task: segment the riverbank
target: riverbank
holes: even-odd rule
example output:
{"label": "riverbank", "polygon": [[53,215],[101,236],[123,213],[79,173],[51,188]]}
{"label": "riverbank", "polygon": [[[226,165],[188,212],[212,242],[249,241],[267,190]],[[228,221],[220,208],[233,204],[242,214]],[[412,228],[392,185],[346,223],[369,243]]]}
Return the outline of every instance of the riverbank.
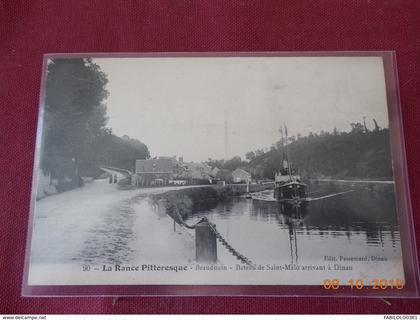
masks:
{"label": "riverbank", "polygon": [[[247,193],[247,184],[233,184],[223,186],[217,185],[213,185],[197,187],[185,188],[177,190],[172,190],[151,196],[159,208],[159,210],[165,210],[172,218],[178,222],[179,218],[178,215],[184,219],[194,212],[205,206],[207,207],[216,206],[218,201],[227,199],[231,197],[237,197]],[[264,190],[271,189],[274,187],[272,183],[266,184],[253,184],[249,185],[249,192],[259,192]]]}
{"label": "riverbank", "polygon": [[394,181],[390,180],[386,181],[382,180],[354,180],[332,179],[310,179],[311,187],[315,188],[319,186],[326,187],[330,187],[340,191],[344,191],[349,189],[356,190],[362,190],[376,192],[387,193],[394,192]]}

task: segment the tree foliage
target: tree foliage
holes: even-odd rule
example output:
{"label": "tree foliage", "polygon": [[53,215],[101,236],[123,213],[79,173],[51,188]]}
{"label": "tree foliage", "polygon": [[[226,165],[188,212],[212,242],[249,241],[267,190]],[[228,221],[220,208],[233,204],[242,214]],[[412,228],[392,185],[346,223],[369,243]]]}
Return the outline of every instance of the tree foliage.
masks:
{"label": "tree foliage", "polygon": [[233,182],[233,177],[231,171],[227,169],[220,169],[216,175],[216,178],[220,180],[228,182],[228,183]]}
{"label": "tree foliage", "polygon": [[[300,174],[309,177],[359,178],[364,178],[387,179],[392,178],[392,170],[391,155],[389,139],[389,129],[376,129],[373,131],[364,131],[362,126],[358,124],[351,124],[352,132],[339,132],[335,129],[333,133],[323,132],[320,135],[312,133],[304,137],[301,136],[288,144],[292,166],[298,170]],[[284,147],[280,147],[275,150],[272,150],[258,156],[248,164],[249,170],[253,170],[259,178],[273,178],[275,173],[279,171],[285,152]]]}
{"label": "tree foliage", "polygon": [[106,89],[107,81],[107,75],[90,59],[79,59],[56,59],[50,60],[47,71],[46,92],[44,111],[43,136],[41,158],[41,167],[44,172],[59,180],[68,179],[79,182],[82,175],[93,176],[98,172],[98,166],[102,164],[131,168],[136,158],[145,158],[149,156],[149,152],[146,146],[137,140],[120,138],[112,134],[112,130],[105,127],[108,120],[105,103],[109,93]]}
{"label": "tree foliage", "polygon": [[60,179],[67,177],[72,179],[77,176],[80,165],[80,157],[87,150],[106,123],[106,109],[103,103],[108,94],[105,88],[107,81],[105,74],[99,70],[98,66],[92,63],[90,59],[55,59],[48,64],[46,87],[46,95],[44,111],[43,142],[43,149],[41,163],[42,169],[50,173],[54,177]]}
{"label": "tree foliage", "polygon": [[133,171],[135,170],[135,160],[140,159],[145,159],[150,157],[149,151],[146,145],[139,140],[130,138],[127,136],[119,137],[109,132],[98,137],[95,146],[97,156],[95,162],[99,165],[106,165],[125,169]]}

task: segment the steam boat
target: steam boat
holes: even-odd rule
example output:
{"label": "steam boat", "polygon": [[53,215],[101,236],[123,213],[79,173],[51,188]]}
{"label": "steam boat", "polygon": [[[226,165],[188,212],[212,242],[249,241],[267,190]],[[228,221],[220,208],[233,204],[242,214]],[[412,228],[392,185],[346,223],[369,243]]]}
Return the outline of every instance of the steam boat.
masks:
{"label": "steam boat", "polygon": [[289,167],[284,167],[287,161],[283,161],[283,168],[280,172],[275,175],[274,198],[278,201],[293,207],[299,207],[307,205],[306,188],[306,184],[302,183],[299,175],[296,175]]}
{"label": "steam boat", "polygon": [[280,130],[282,137],[281,141],[283,149],[286,153],[283,153],[283,159],[281,168],[279,172],[275,174],[274,198],[279,202],[285,205],[286,207],[298,209],[299,208],[304,208],[308,202],[307,197],[306,191],[307,187],[301,180],[300,176],[296,174],[295,170],[291,168],[290,159],[287,141],[287,129],[285,125],[285,131],[286,139],[284,139],[282,127]]}

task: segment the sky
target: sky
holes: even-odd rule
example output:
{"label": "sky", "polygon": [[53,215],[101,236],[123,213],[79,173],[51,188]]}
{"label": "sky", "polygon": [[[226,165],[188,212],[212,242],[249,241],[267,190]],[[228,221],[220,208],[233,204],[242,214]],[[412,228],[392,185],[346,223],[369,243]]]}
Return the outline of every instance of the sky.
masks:
{"label": "sky", "polygon": [[[269,147],[280,139],[279,126],[286,124],[290,135],[306,135],[310,132],[331,131],[336,127],[340,131],[349,131],[351,122],[362,122],[365,116],[368,129],[373,127],[372,117],[383,127],[388,127],[388,118],[383,63],[381,57],[178,57],[94,58],[93,60],[108,76],[107,88],[110,94],[106,102],[109,119],[108,126],[119,136],[126,135],[138,139],[147,145],[152,156],[182,156],[185,161],[205,161],[209,158],[216,159],[230,158],[237,155],[244,158],[246,152]],[[227,124],[227,134],[225,134],[225,120]]]}

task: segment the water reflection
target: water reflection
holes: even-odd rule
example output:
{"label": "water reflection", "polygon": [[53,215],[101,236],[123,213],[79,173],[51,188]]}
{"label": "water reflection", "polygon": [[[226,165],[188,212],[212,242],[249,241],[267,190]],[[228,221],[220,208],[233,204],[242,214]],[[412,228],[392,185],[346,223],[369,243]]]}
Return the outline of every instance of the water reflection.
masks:
{"label": "water reflection", "polygon": [[238,249],[248,253],[249,258],[269,261],[286,259],[291,263],[297,263],[302,260],[333,254],[384,254],[388,256],[398,255],[400,248],[400,237],[393,193],[382,193],[365,190],[361,190],[331,198],[310,202],[307,207],[293,208],[282,205],[274,201],[269,201],[252,199],[234,198],[222,202],[203,205],[195,209],[190,218],[194,220],[202,216],[207,216],[212,222],[216,223],[218,229],[234,243]]}

